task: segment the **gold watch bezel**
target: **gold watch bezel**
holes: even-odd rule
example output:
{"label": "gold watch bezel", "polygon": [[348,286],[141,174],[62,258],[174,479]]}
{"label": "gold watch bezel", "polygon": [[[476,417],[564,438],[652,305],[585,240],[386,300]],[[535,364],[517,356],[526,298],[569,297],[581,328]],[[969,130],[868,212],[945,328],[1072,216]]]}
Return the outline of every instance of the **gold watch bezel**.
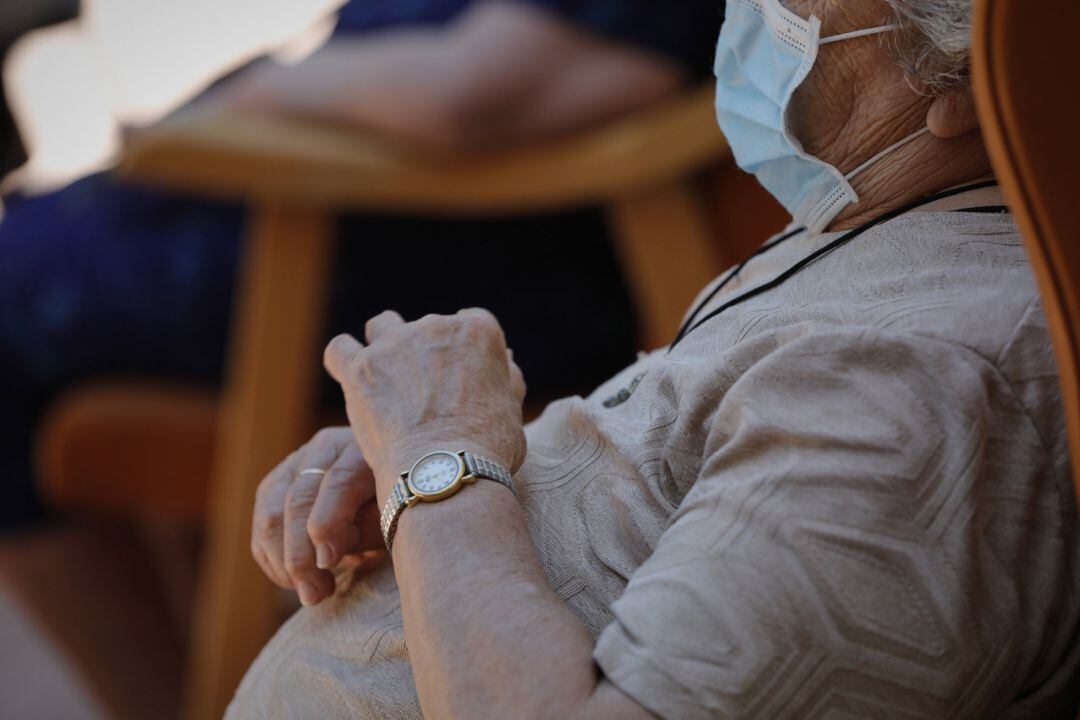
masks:
{"label": "gold watch bezel", "polygon": [[[410,492],[417,501],[430,503],[437,502],[450,498],[459,492],[465,485],[475,481],[475,477],[468,474],[467,468],[462,452],[439,450],[427,454],[418,459],[408,471],[406,483]],[[419,490],[413,483],[413,475],[416,469],[427,460],[436,456],[449,456],[454,458],[458,465],[458,474],[454,481],[444,489],[436,493],[427,493]]]}

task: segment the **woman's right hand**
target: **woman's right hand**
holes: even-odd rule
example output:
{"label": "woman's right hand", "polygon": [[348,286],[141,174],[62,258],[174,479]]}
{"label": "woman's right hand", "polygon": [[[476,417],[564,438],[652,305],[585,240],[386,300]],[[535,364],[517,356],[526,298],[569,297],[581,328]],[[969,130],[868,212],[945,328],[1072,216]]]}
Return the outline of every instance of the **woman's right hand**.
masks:
{"label": "woman's right hand", "polygon": [[379,524],[379,511],[376,505],[374,475],[362,455],[350,427],[321,430],[311,441],[291,455],[263,480],[257,492],[252,528],[252,552],[256,561],[271,580],[283,588],[296,590],[304,606],[316,604],[335,594],[336,584],[332,570],[344,564],[360,562],[370,553],[385,550]]}

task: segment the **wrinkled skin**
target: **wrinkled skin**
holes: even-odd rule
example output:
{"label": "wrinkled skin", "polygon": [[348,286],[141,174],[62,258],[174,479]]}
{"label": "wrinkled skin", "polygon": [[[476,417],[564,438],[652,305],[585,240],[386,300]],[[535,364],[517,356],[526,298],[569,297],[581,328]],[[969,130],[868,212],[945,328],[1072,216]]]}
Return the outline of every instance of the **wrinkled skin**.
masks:
{"label": "wrinkled skin", "polygon": [[466,310],[453,317],[430,316],[410,324],[395,313],[385,313],[367,323],[367,348],[350,336],[338,337],[328,346],[325,359],[328,371],[342,386],[352,427],[325,429],[273,470],[260,485],[253,517],[252,552],[263,571],[280,587],[296,590],[305,606],[317,603],[336,592],[334,570],[354,568],[385,550],[379,527],[379,511],[395,479],[417,459],[432,450],[472,450],[517,471],[527,452],[521,415],[526,386],[495,318],[483,310]]}

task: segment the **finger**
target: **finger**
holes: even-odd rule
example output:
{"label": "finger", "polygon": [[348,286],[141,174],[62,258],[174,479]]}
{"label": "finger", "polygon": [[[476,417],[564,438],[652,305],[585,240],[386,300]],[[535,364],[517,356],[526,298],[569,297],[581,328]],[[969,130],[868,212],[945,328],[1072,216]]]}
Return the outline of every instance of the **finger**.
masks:
{"label": "finger", "polygon": [[373,548],[361,547],[361,532],[356,523],[360,510],[375,498],[375,481],[372,471],[354,441],[343,451],[323,478],[307,524],[308,535],[315,547],[317,568],[331,571],[345,556]]}
{"label": "finger", "polygon": [[287,589],[292,589],[292,583],[284,567],[283,558],[283,541],[284,507],[289,487],[298,470],[296,466],[299,461],[299,451],[293,453],[273,470],[261,483],[257,491],[253,515],[251,544],[253,557],[270,579],[276,584]]}
{"label": "finger", "polygon": [[320,477],[309,475],[298,477],[290,487],[285,507],[284,540],[284,565],[303,605],[310,606],[333,594],[335,584],[330,574],[317,568],[314,548],[306,532],[307,517],[318,493]]}
{"label": "finger", "polygon": [[514,361],[513,350],[507,349],[507,355],[509,366],[511,390],[519,404],[523,403],[527,395],[527,386],[522,372],[520,368]]}
{"label": "finger", "polygon": [[323,470],[332,467],[351,439],[351,435],[336,431],[323,431],[301,452],[298,474],[290,486],[285,504],[283,533],[284,543],[284,566],[304,606],[312,605],[333,594],[335,586],[332,574],[316,567],[315,549],[307,533],[307,524],[324,476],[304,471]]}
{"label": "finger", "polygon": [[365,334],[368,344],[373,344],[381,336],[391,330],[404,326],[405,322],[401,315],[393,311],[387,311],[368,321],[366,325]]}
{"label": "finger", "polygon": [[358,530],[357,550],[351,554],[341,558],[334,570],[335,574],[345,570],[354,569],[375,557],[385,555],[387,551],[381,530],[381,512],[377,503],[372,501],[362,507],[355,518],[353,523]]}
{"label": "finger", "polygon": [[334,380],[340,384],[345,385],[348,377],[347,371],[350,365],[359,354],[363,352],[364,346],[353,337],[349,335],[340,335],[331,341],[324,352],[324,367]]}
{"label": "finger", "polygon": [[272,569],[266,556],[260,545],[253,542],[251,550],[252,550],[252,555],[257,564],[267,577],[277,584],[272,575]]}

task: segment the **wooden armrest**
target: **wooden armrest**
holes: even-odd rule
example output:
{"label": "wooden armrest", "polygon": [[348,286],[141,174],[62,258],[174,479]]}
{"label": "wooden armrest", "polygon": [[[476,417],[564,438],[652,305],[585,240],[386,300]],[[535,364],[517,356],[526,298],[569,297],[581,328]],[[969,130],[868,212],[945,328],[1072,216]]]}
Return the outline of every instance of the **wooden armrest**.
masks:
{"label": "wooden armrest", "polygon": [[206,504],[219,401],[212,392],[127,384],[88,388],[66,395],[48,414],[38,435],[38,464],[42,492],[51,505],[64,509],[88,510],[127,517],[165,517],[186,520],[201,520]]}
{"label": "wooden armrest", "polygon": [[135,180],[232,198],[280,198],[323,207],[409,211],[475,212],[518,212],[592,203],[629,195],[705,168],[727,156],[727,145],[716,124],[712,88],[687,93],[668,102],[582,134],[498,153],[459,155],[426,154],[393,145],[357,131],[299,120],[248,116],[188,117],[131,135],[121,163],[121,173]]}

